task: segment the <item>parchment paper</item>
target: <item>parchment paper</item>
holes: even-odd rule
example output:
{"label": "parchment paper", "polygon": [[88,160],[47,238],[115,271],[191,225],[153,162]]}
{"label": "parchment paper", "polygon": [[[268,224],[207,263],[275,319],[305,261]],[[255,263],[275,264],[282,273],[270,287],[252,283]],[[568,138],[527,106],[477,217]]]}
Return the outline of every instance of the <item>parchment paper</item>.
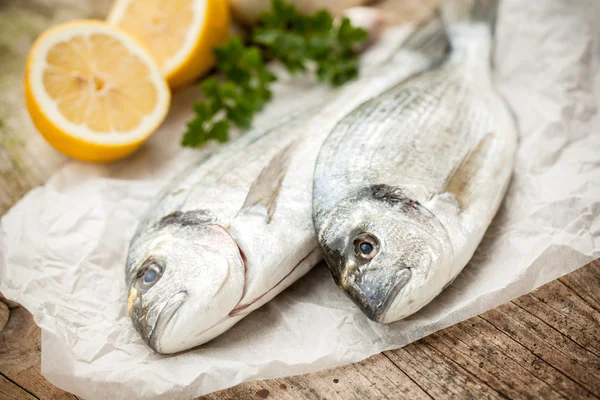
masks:
{"label": "parchment paper", "polygon": [[[595,0],[568,2],[557,0],[524,1],[505,0],[500,8],[496,53],[497,79],[517,118],[522,136],[515,175],[504,203],[475,256],[456,281],[424,310],[403,321],[387,326],[368,321],[334,285],[325,266],[319,266],[271,302],[204,347],[174,356],[158,356],[145,346],[127,316],[123,267],[129,239],[143,210],[160,187],[199,155],[198,151],[178,149],[179,134],[190,115],[190,104],[198,94],[195,88],[177,96],[167,122],[139,155],[108,167],[72,162],[56,174],[45,186],[31,191],[2,220],[0,234],[0,291],[28,308],[42,329],[42,372],[53,384],[88,399],[124,398],[187,398],[231,386],[243,381],[305,373],[360,360],[383,350],[400,347],[423,336],[487,310],[586,264],[600,255],[600,131],[597,111],[600,95],[600,3]],[[304,90],[297,81],[280,86],[274,105],[261,116],[257,124],[290,109],[322,89]]]}

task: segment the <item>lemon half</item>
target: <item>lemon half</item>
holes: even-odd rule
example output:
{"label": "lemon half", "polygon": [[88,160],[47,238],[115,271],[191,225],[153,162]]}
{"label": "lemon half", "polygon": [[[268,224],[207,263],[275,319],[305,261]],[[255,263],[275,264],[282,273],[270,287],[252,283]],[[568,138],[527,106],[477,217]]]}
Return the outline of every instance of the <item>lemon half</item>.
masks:
{"label": "lemon half", "polygon": [[227,0],[116,0],[109,14],[107,21],[129,32],[145,46],[156,61],[171,87],[176,88],[190,83],[213,67],[215,62],[213,48],[225,42],[228,38],[230,18]]}
{"label": "lemon half", "polygon": [[113,161],[124,157],[137,149],[164,120],[170,104],[170,93],[167,83],[152,58],[140,44],[127,33],[100,21],[84,20],[60,25],[47,31],[36,40],[29,54],[25,75],[25,87],[27,107],[35,125],[48,142],[61,152],[79,160],[90,161]]}

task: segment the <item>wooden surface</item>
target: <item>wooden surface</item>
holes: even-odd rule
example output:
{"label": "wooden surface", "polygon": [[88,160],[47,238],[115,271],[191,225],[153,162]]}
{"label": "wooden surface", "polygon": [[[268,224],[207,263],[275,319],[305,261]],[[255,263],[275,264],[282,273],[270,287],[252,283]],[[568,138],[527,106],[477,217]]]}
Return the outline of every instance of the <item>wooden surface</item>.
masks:
{"label": "wooden surface", "polygon": [[[397,398],[418,399],[472,398],[477,399],[498,398],[589,399],[600,398],[600,262],[596,262],[501,307],[439,332],[401,349],[380,354],[359,363],[308,375],[244,384],[231,389],[208,395],[205,399],[348,399]],[[35,37],[47,27],[70,19],[84,17],[103,18],[110,4],[109,0],[0,0],[0,216],[32,187],[44,183],[51,174],[68,160],[48,146],[35,130],[27,115],[22,94],[22,76],[26,55]],[[72,399],[77,398],[51,385],[40,375],[40,331],[26,310],[14,303],[0,297],[0,399]],[[380,7],[388,10],[393,0],[385,0]],[[402,0],[413,7],[419,0]]]}
{"label": "wooden surface", "polygon": [[[597,261],[498,308],[436,333],[398,350],[384,352],[359,363],[307,375],[242,384],[230,389],[208,395],[202,399],[358,399],[442,399],[461,398],[484,399],[506,398],[573,399],[600,399],[600,262]],[[0,327],[9,315],[8,322],[0,332],[0,399],[72,399],[76,397],[54,387],[40,375],[40,332],[27,311],[13,303],[0,301]]]}

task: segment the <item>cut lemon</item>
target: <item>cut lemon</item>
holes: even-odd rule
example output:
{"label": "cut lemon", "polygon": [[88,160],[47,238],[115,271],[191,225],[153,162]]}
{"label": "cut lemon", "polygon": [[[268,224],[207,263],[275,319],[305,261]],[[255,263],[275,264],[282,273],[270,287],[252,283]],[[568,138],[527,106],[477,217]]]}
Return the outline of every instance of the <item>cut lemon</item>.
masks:
{"label": "cut lemon", "polygon": [[116,0],[109,14],[107,21],[129,32],[144,44],[157,63],[172,88],[179,87],[191,82],[210,69],[215,63],[213,48],[225,42],[228,37],[230,19],[227,0]]}
{"label": "cut lemon", "polygon": [[166,116],[170,101],[170,92],[165,80],[156,64],[141,44],[124,31],[100,21],[83,20],[60,25],[47,31],[36,40],[28,57],[25,78],[25,91],[28,110],[37,128],[50,144],[60,151],[74,158],[86,161],[112,161],[125,157],[139,147],[160,124]]}

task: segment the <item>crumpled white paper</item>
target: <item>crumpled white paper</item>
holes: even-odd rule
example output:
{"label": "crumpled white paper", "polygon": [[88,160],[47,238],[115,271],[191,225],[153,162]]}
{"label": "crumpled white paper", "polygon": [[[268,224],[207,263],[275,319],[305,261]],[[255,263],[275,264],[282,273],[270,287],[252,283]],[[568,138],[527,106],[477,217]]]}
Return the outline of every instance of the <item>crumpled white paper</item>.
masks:
{"label": "crumpled white paper", "polygon": [[[600,99],[600,4],[595,0],[574,3],[557,0],[534,1],[504,0],[500,10],[495,57],[498,81],[519,122],[521,138],[515,174],[505,201],[474,258],[455,282],[426,308],[406,320],[387,326],[369,322],[336,287],[324,265],[319,267],[217,339],[200,348],[173,356],[160,356],[148,349],[132,326],[126,311],[126,293],[123,270],[128,243],[142,212],[160,187],[199,156],[199,152],[178,148],[179,135],[190,114],[190,104],[198,94],[195,88],[176,96],[167,122],[142,151],[132,158],[108,167],[71,162],[42,187],[31,191],[2,220],[0,232],[0,292],[29,308],[42,331],[42,372],[53,384],[85,398],[188,398],[251,380],[305,373],[357,361],[387,349],[396,348],[503,303],[583,265],[600,256],[600,127],[597,109]],[[277,109],[271,108],[256,123],[285,112],[319,91],[302,91],[291,83],[277,95]]]}

